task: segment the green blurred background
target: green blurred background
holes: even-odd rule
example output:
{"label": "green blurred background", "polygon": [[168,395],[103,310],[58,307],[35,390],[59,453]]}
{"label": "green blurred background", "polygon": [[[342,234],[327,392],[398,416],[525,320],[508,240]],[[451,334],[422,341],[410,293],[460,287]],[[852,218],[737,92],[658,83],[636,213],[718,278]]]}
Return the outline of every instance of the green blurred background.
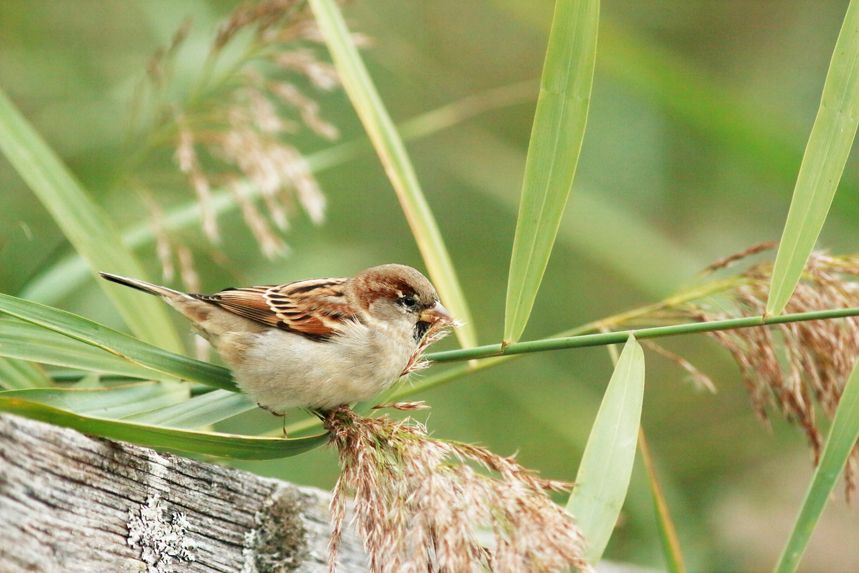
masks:
{"label": "green blurred background", "polygon": [[[573,195],[525,338],[541,337],[669,295],[711,262],[759,242],[778,239],[847,1],[604,0],[591,112]],[[482,344],[500,340],[508,265],[522,175],[552,6],[547,0],[494,0],[485,2],[361,0],[345,8],[351,28],[373,38],[364,55],[392,116],[399,122],[472,95],[485,104],[495,88],[509,85],[515,101],[410,142],[409,150],[468,297]],[[752,414],[738,372],[727,353],[700,336],[665,343],[715,379],[717,395],[697,391],[678,367],[649,352],[643,420],[691,570],[702,571],[757,571],[771,568],[791,527],[813,467],[801,432],[776,419],[768,431]],[[0,85],[123,229],[146,219],[145,207],[122,183],[128,103],[153,51],[168,41],[186,15],[194,18],[190,44],[198,53],[179,60],[178,71],[200,65],[215,27],[235,4],[227,1],[108,0],[4,0],[0,5]],[[572,480],[612,364],[604,348],[533,355],[415,396],[430,403],[429,428],[436,436],[480,443],[540,470],[545,477]],[[181,237],[194,250],[204,290],[345,274],[388,261],[424,268],[395,196],[375,155],[369,153],[317,174],[329,203],[326,223],[318,227],[299,215],[285,238],[293,251],[287,260],[267,261],[235,212],[220,218],[225,243],[216,252],[194,227]],[[0,158],[0,292],[17,294],[70,251],[69,246],[45,210],[4,159]],[[839,497],[831,502],[801,568],[805,571],[859,571],[859,515]],[[609,558],[662,567],[644,471],[637,465],[624,513],[606,554]],[[819,244],[837,253],[856,253],[859,169],[852,157]],[[234,464],[265,475],[330,489],[338,473],[333,451],[322,450],[280,462]],[[117,327],[122,324],[91,280],[75,297],[51,303]],[[341,128],[345,142],[363,137],[360,125],[342,91],[322,97],[324,117]],[[277,425],[261,410],[224,424],[222,430],[246,431]],[[303,134],[295,140],[308,155],[331,144]],[[160,268],[151,246],[138,251],[155,278]],[[165,206],[187,202],[192,192],[158,194]],[[453,336],[439,348],[453,348]]]}

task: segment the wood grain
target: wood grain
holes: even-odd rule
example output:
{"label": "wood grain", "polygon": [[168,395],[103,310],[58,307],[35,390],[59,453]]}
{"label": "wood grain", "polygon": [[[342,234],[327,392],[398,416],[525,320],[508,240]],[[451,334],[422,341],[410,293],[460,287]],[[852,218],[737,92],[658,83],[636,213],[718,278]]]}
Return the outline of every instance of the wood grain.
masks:
{"label": "wood grain", "polygon": [[[314,573],[326,570],[325,561],[330,530],[327,492],[264,478],[234,469],[196,461],[126,443],[85,436],[75,431],[2,413],[0,417],[0,570],[4,573],[32,572],[63,573],[145,572],[149,573],[210,572],[262,573],[287,572]],[[344,538],[339,553],[339,572],[367,572],[365,557],[357,539],[349,532]]]}

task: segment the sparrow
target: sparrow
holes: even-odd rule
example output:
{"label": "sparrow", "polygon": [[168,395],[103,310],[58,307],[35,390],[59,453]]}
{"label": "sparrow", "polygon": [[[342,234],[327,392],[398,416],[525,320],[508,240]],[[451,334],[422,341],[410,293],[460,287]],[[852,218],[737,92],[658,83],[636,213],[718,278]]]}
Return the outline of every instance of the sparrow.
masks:
{"label": "sparrow", "polygon": [[419,271],[404,265],[388,264],[364,270],[352,277],[309,279],[278,285],[226,289],[214,294],[189,294],[135,279],[103,272],[99,273],[105,279],[159,296],[193,323],[196,330],[211,344],[230,367],[239,388],[264,408],[280,415],[290,408],[305,408],[324,411],[370,399],[393,385],[406,371],[429,340],[427,334],[455,325],[452,315],[443,307],[433,286]]}

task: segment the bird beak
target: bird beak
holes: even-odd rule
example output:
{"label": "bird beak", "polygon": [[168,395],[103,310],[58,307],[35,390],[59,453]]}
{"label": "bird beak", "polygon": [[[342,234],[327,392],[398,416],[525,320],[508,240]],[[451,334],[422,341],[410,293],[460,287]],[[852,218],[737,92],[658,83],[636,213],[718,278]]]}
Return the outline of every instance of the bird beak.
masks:
{"label": "bird beak", "polygon": [[440,302],[436,302],[434,306],[425,310],[420,313],[419,318],[420,322],[435,323],[440,321],[447,322],[453,322],[453,316],[442,306]]}

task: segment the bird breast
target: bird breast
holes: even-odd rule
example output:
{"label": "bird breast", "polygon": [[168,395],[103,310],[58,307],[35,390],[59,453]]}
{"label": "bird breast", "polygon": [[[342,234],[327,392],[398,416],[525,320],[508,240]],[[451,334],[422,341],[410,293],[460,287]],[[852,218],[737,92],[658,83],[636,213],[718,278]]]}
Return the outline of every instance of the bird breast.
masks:
{"label": "bird breast", "polygon": [[401,328],[370,325],[349,321],[343,333],[324,341],[315,341],[298,334],[278,329],[269,329],[258,335],[245,353],[244,360],[231,366],[240,388],[263,406],[279,413],[294,407],[308,407],[324,409],[367,400],[388,388],[398,379],[416,346],[406,325]]}

